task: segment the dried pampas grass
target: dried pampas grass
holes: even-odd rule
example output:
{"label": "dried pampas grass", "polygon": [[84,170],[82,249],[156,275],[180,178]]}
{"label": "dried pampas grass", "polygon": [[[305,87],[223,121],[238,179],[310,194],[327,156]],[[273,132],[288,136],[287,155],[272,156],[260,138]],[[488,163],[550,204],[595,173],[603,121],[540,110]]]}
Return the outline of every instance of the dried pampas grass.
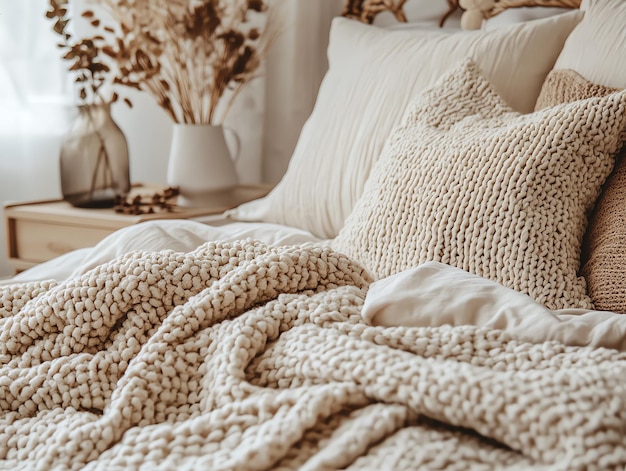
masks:
{"label": "dried pampas grass", "polygon": [[[112,20],[106,27],[93,9],[82,13],[99,32],[87,41],[96,49],[89,52],[98,58],[98,63],[104,63],[107,70],[98,72],[100,77],[105,74],[111,76],[114,84],[148,92],[175,123],[200,124],[216,124],[222,120],[241,89],[259,73],[261,61],[277,34],[275,21],[265,0],[93,0]],[[64,5],[68,0],[51,0],[50,18],[57,18],[57,24],[66,25],[67,13]],[[80,55],[74,54],[74,64],[83,61],[87,54]],[[86,95],[92,89],[86,86]]]}

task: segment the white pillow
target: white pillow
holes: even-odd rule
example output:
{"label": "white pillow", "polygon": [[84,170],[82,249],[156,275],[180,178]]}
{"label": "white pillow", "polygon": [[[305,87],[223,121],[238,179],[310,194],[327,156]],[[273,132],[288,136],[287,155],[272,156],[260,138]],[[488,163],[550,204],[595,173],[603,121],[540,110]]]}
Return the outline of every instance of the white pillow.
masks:
{"label": "white pillow", "polygon": [[566,41],[555,65],[555,69],[571,69],[593,83],[615,88],[626,88],[626,0],[583,0],[581,8],[584,12],[584,18],[574,29]]}
{"label": "white pillow", "polygon": [[391,130],[400,123],[408,104],[460,60],[468,56],[474,59],[504,98],[515,109],[522,112],[532,111],[544,79],[552,67],[567,36],[582,17],[581,12],[575,11],[567,14],[489,31],[456,32],[388,30],[337,17],[332,24],[329,49],[329,69],[322,83],[314,109],[303,129],[286,173],[281,181],[267,197],[243,205],[228,213],[233,219],[266,221],[302,228],[319,237],[332,238],[338,233],[355,204]]}
{"label": "white pillow", "polygon": [[529,6],[527,7],[521,7],[509,8],[493,17],[487,19],[482,22],[482,30],[489,30],[500,27],[518,23],[530,21],[570,12],[572,9],[568,8],[554,7]]}
{"label": "white pillow", "polygon": [[372,283],[369,287],[362,311],[363,320],[372,325],[391,327],[401,326],[412,327],[473,325],[485,328],[503,330],[515,337],[531,343],[541,343],[554,340],[566,345],[611,348],[626,352],[626,316],[604,311],[591,311],[576,309],[551,311],[536,303],[529,297],[486,279],[438,262],[429,262]]}

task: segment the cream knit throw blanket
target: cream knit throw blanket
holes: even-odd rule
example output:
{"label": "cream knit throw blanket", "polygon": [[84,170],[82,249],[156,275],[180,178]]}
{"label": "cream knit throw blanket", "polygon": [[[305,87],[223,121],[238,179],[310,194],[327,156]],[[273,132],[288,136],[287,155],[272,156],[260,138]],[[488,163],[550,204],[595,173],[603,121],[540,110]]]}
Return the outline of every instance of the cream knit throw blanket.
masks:
{"label": "cream knit throw blanket", "polygon": [[251,240],[234,243],[207,243],[191,253],[140,252],[127,255],[62,284],[34,283],[2,287],[0,302],[0,469],[88,469],[327,470],[334,469],[540,469],[544,470],[623,469],[626,463],[626,357],[613,351],[564,347],[556,343],[533,345],[516,341],[501,332],[469,328],[385,328],[366,326],[359,316],[368,285],[368,276],[359,265],[323,246],[269,247]]}

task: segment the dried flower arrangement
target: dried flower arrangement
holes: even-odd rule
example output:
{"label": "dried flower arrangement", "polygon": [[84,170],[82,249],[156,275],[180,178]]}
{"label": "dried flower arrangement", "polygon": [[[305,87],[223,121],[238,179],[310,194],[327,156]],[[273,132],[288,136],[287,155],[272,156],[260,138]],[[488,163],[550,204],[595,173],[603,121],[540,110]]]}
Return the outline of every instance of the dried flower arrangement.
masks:
{"label": "dried flower arrangement", "polygon": [[[58,47],[64,51],[62,58],[70,62],[69,70],[76,73],[75,82],[79,84],[79,95],[81,102],[88,104],[96,104],[111,103],[117,101],[118,97],[117,93],[109,91],[106,96],[102,93],[105,84],[113,82],[114,78],[111,72],[110,64],[102,59],[107,57],[103,53],[106,45],[104,36],[99,34],[72,42],[73,37],[69,30],[71,19],[69,13],[69,0],[50,0],[49,9],[46,13],[46,17],[54,21],[53,29],[61,38],[62,42],[58,43]],[[94,27],[100,26],[100,20],[94,17],[93,12],[87,11],[82,14]],[[110,32],[114,31],[105,25],[104,30]],[[126,103],[131,106],[130,100],[125,99]]]}
{"label": "dried flower arrangement", "polygon": [[494,0],[492,6],[488,9],[481,9],[485,18],[490,18],[510,8],[531,7],[547,7],[570,8],[572,9],[579,8],[581,4],[581,0]]}
{"label": "dried flower arrangement", "polygon": [[[127,145],[123,133],[110,118],[110,104],[118,100],[118,95],[105,85],[113,83],[113,75],[103,53],[106,43],[103,35],[97,34],[92,37],[75,40],[70,30],[69,0],[50,0],[46,17],[54,21],[53,30],[62,38],[58,46],[63,50],[62,58],[70,63],[69,70],[75,73],[75,81],[79,86],[79,94],[80,104],[77,117],[72,128],[65,136],[60,152],[61,186],[63,197],[73,205],[85,207],[100,207],[113,205],[115,195],[126,192],[130,185],[128,167]],[[82,15],[96,28],[101,22],[88,11]],[[130,101],[125,99],[126,103],[130,106]]]}
{"label": "dried flower arrangement", "polygon": [[218,105],[223,98],[226,102],[220,118],[224,117],[242,87],[256,77],[263,56],[277,33],[269,17],[252,18],[269,11],[265,0],[98,0],[98,4],[113,21],[113,27],[104,25],[92,9],[81,13],[99,33],[72,45],[66,29],[68,21],[66,4],[69,0],[50,0],[51,9],[47,17],[56,19],[55,30],[64,37],[67,50],[64,58],[73,61],[71,69],[81,72],[76,80],[90,84],[81,91],[81,97],[94,92],[97,96],[106,75],[112,78],[112,83],[148,92],[176,123],[199,124],[216,124]]}
{"label": "dried flower arrangement", "polygon": [[[391,12],[398,22],[407,22],[407,18],[404,10],[404,6],[407,0],[346,0],[342,14],[342,16],[355,19],[368,24],[372,24],[376,16],[380,13],[387,11]],[[441,16],[438,26],[442,27],[447,19],[459,8],[459,0],[446,0],[449,9]]]}

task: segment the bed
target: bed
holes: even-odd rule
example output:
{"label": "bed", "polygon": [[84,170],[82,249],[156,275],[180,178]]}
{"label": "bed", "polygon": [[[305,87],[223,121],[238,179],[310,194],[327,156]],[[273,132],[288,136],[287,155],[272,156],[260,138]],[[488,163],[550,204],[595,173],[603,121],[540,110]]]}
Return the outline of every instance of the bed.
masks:
{"label": "bed", "polygon": [[[407,27],[386,29],[342,17],[334,19],[328,52],[330,67],[284,177],[269,195],[224,214],[232,221],[217,225],[201,221],[155,221],[120,230],[92,248],[74,252],[22,273],[0,286],[0,470],[95,469],[328,470],[334,469],[505,470],[620,470],[626,468],[626,206],[626,160],[619,153],[626,139],[626,3],[621,0],[583,0],[581,7],[542,19],[495,26],[486,21],[478,32],[451,32]],[[354,9],[368,2],[347,2]]]}

